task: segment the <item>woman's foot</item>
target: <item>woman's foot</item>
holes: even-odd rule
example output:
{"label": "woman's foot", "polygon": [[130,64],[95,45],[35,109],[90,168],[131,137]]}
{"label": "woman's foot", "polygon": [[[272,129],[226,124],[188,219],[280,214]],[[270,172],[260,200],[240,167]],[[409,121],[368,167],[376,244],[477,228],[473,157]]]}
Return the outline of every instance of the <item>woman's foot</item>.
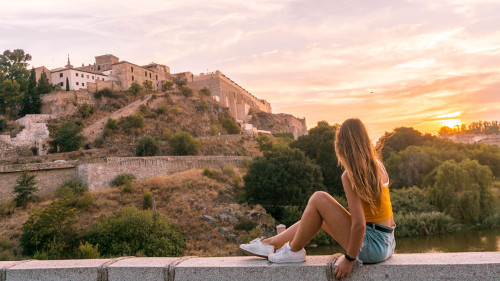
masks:
{"label": "woman's foot", "polygon": [[242,251],[250,255],[253,255],[261,257],[267,258],[269,255],[274,253],[274,247],[275,246],[262,243],[262,238],[257,238],[247,243],[249,244],[241,244],[239,247]]}
{"label": "woman's foot", "polygon": [[269,261],[276,263],[285,263],[300,262],[304,262],[306,257],[306,253],[304,249],[302,249],[296,252],[293,252],[290,246],[288,241],[284,246],[274,253],[269,255],[268,257]]}

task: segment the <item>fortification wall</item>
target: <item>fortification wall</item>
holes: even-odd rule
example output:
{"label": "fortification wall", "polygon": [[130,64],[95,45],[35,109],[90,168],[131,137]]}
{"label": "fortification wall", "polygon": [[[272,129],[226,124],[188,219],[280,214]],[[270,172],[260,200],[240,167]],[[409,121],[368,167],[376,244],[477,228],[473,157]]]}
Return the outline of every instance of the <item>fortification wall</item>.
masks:
{"label": "fortification wall", "polygon": [[213,169],[222,169],[226,166],[230,165],[234,167],[243,167],[243,162],[245,157],[235,156],[165,156],[161,157],[131,157],[107,158],[105,163],[92,163],[79,165],[77,168],[78,179],[89,186],[89,190],[95,190],[109,188],[112,180],[118,175],[124,173],[129,173],[135,175],[138,180],[161,175],[167,175],[193,169],[203,169],[205,166]]}
{"label": "fortification wall", "polygon": [[12,191],[22,171],[27,170],[36,175],[37,186],[39,189],[37,195],[41,196],[53,194],[57,188],[68,179],[76,178],[88,185],[90,191],[109,188],[112,180],[118,175],[124,173],[130,173],[136,176],[139,180],[151,177],[176,173],[193,169],[202,169],[206,167],[213,169],[222,169],[229,165],[236,167],[242,167],[245,157],[235,156],[159,156],[157,157],[127,157],[107,158],[101,162],[80,164],[76,161],[41,163],[0,166],[0,200],[13,197]]}
{"label": "fortification wall", "polygon": [[89,82],[87,82],[87,91],[90,93],[94,93],[96,92],[107,88],[113,91],[117,91],[121,90],[120,82],[118,81],[108,81],[96,80],[95,83]]}
{"label": "fortification wall", "polygon": [[[201,74],[197,76],[193,76],[191,80],[188,80],[190,85],[198,89],[207,88],[211,91],[211,95],[218,101],[230,109],[230,113],[236,120],[247,121],[248,110],[260,111],[270,113],[271,113],[271,106],[266,100],[260,100],[223,74],[219,70],[214,73]],[[246,104],[250,108],[244,108]]]}
{"label": "fortification wall", "polygon": [[85,103],[93,106],[97,106],[97,100],[86,90],[80,90],[76,91],[59,91],[47,94],[42,96],[42,103],[41,114],[54,114],[60,116],[64,116],[76,114],[78,113],[78,108]]}

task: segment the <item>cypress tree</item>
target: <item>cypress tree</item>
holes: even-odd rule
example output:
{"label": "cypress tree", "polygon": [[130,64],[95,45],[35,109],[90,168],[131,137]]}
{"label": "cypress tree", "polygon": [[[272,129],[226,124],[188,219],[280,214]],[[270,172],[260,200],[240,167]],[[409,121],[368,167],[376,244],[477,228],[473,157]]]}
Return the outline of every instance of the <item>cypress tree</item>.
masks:
{"label": "cypress tree", "polygon": [[40,96],[38,95],[36,86],[37,86],[35,69],[30,70],[30,75],[28,81],[27,91],[24,96],[22,103],[21,116],[25,116],[27,114],[36,114],[40,113],[40,109],[41,105]]}
{"label": "cypress tree", "polygon": [[68,76],[67,78],[66,76],[66,86],[65,90],[68,91],[70,91],[69,80]]}
{"label": "cypress tree", "polygon": [[38,79],[38,84],[37,91],[39,95],[42,95],[50,92],[52,89],[51,84],[50,86],[49,81],[46,73],[43,71],[39,80]]}

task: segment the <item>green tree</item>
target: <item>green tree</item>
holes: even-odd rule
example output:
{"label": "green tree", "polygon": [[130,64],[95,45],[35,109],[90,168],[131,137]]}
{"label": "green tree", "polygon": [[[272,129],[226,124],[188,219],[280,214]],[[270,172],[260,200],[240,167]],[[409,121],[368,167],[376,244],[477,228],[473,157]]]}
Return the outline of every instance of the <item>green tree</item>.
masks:
{"label": "green tree", "polygon": [[159,149],[160,148],[158,143],[153,137],[149,136],[144,136],[146,137],[141,138],[136,145],[136,156],[154,156],[158,153]]}
{"label": "green tree", "polygon": [[93,109],[89,104],[85,102],[81,107],[80,105],[79,111],[83,118],[87,118],[88,117],[92,114],[94,110]]}
{"label": "green tree", "polygon": [[108,256],[123,256],[127,255],[132,256],[139,254],[152,257],[181,256],[185,249],[185,244],[183,236],[179,228],[171,222],[157,213],[146,210],[141,211],[134,207],[124,207],[117,215],[107,218],[101,219],[93,225],[87,235],[88,241],[94,245],[99,245],[99,251],[101,255]]}
{"label": "green tree", "polygon": [[49,82],[47,75],[45,72],[46,71],[42,71],[41,75],[38,81],[37,91],[39,96],[49,93],[52,91],[52,87]]}
{"label": "green tree", "polygon": [[205,87],[201,89],[200,92],[202,95],[209,96],[211,95],[211,93],[210,89],[209,89]]}
{"label": "green tree", "polygon": [[5,79],[0,85],[0,114],[5,114],[7,118],[10,118],[17,110],[23,98],[23,94],[20,90],[20,84],[15,80]]}
{"label": "green tree", "polygon": [[72,203],[66,199],[60,199],[52,202],[49,206],[42,210],[35,209],[30,212],[30,216],[27,221],[23,224],[23,232],[21,238],[21,245],[23,249],[23,254],[30,256],[38,252],[44,252],[51,258],[60,258],[69,255],[75,241],[76,233],[74,226],[76,222],[76,210],[71,205]]}
{"label": "green tree", "polygon": [[40,96],[37,90],[36,74],[35,69],[31,69],[30,73],[27,90],[23,98],[22,103],[21,116],[25,116],[27,114],[40,114],[41,110],[41,101]]}
{"label": "green tree", "polygon": [[84,141],[85,141],[85,137],[81,135],[83,128],[81,124],[74,121],[68,121],[64,124],[59,128],[58,128],[53,136],[53,140],[50,143],[52,152],[66,152],[78,150],[82,146]]}
{"label": "green tree", "polygon": [[162,91],[165,91],[172,90],[173,84],[173,82],[171,81],[165,81],[162,85]]}
{"label": "green tree", "polygon": [[134,95],[138,95],[142,90],[142,89],[141,85],[136,82],[133,82],[130,87],[128,91]]}
{"label": "green tree", "polygon": [[482,215],[486,215],[494,209],[498,203],[498,199],[492,194],[491,189],[493,181],[492,173],[489,167],[481,165],[476,161],[468,159],[458,163],[453,160],[444,161],[437,169],[435,185],[429,189],[429,198],[433,204],[440,210],[452,215],[457,221],[472,222],[477,221]]}
{"label": "green tree", "polygon": [[17,183],[14,188],[13,192],[16,196],[14,200],[18,206],[22,205],[27,202],[35,198],[35,193],[39,189],[35,186],[36,184],[36,175],[32,174],[25,170],[24,170],[16,181]]}
{"label": "green tree", "polygon": [[229,134],[239,134],[241,131],[240,127],[237,124],[234,120],[230,118],[226,118],[222,117],[220,120],[222,126],[228,133]]}
{"label": "green tree", "polygon": [[320,167],[312,162],[301,150],[282,147],[264,152],[264,156],[255,158],[250,165],[248,172],[244,177],[245,189],[247,195],[250,203],[255,203],[263,205],[274,217],[280,221],[284,219],[283,214],[285,206],[297,206],[302,210],[305,206],[309,198],[315,191],[322,190],[323,186],[323,180]]}
{"label": "green tree", "polygon": [[66,81],[65,88],[66,91],[70,91],[69,79],[70,78],[66,77]]}
{"label": "green tree", "polygon": [[131,115],[126,117],[122,117],[120,120],[120,125],[123,130],[128,133],[133,129],[139,129],[144,127],[144,118],[141,114],[137,114],[135,115]]}
{"label": "green tree", "polygon": [[422,135],[422,133],[410,127],[398,127],[393,130],[393,132],[387,132],[381,137],[377,143],[377,148],[381,149],[382,153],[383,159],[387,159],[391,152],[398,152],[402,150],[411,145],[423,145],[427,141],[431,141],[437,138],[430,135],[431,134]]}
{"label": "green tree", "polygon": [[308,134],[300,137],[295,141],[290,144],[290,148],[297,148],[303,151],[307,157],[315,161],[321,168],[323,179],[323,183],[329,193],[332,194],[340,195],[344,193],[343,191],[341,177],[343,171],[338,164],[338,160],[335,153],[335,135],[339,125],[330,125],[325,121],[319,121],[317,126],[309,130]]}
{"label": "green tree", "polygon": [[21,49],[16,49],[12,51],[6,49],[0,56],[0,70],[6,74],[6,78],[19,83],[21,92],[25,92],[28,86],[28,80],[30,73],[27,69],[28,64],[27,61],[31,61],[32,57],[31,55],[26,53]]}
{"label": "green tree", "polygon": [[193,138],[189,133],[185,132],[176,132],[172,137],[170,141],[170,147],[172,154],[177,155],[195,155],[198,151],[201,146],[201,142]]}
{"label": "green tree", "polygon": [[144,80],[142,87],[143,85],[143,88],[148,94],[152,92],[153,90],[153,86],[152,81],[146,80],[145,82]]}
{"label": "green tree", "polygon": [[180,88],[186,85],[187,85],[187,80],[186,78],[182,78],[178,77],[180,78],[174,78],[174,79],[173,83],[178,87],[176,88]]}

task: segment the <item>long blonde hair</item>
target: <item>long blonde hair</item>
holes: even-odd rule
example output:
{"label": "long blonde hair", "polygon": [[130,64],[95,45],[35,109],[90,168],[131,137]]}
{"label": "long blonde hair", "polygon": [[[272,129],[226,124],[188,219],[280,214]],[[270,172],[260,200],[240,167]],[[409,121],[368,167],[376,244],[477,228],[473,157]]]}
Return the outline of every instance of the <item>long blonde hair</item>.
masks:
{"label": "long blonde hair", "polygon": [[352,118],[344,121],[336,133],[335,150],[339,163],[343,166],[347,173],[353,189],[357,194],[361,200],[367,203],[373,211],[380,206],[380,199],[383,185],[382,180],[382,172],[378,163],[379,159],[378,154],[370,140],[366,129],[363,123],[358,118]]}

